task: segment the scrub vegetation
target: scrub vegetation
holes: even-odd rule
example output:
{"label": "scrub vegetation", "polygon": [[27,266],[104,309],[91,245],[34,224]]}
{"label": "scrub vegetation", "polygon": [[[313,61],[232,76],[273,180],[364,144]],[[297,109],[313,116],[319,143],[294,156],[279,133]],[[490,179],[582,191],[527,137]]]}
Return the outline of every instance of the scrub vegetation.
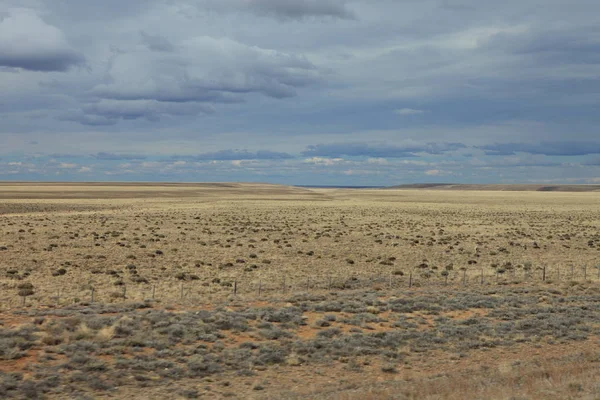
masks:
{"label": "scrub vegetation", "polygon": [[599,398],[600,387],[595,376],[600,366],[600,261],[599,204],[596,193],[400,190],[365,190],[305,189],[265,185],[32,185],[0,184],[0,398],[145,398],[433,399],[446,398],[534,399]]}

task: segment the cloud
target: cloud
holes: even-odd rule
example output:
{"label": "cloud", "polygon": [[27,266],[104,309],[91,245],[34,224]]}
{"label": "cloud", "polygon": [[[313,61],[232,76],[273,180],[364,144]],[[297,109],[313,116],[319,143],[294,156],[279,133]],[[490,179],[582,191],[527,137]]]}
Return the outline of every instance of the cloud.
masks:
{"label": "cloud", "polygon": [[105,152],[98,152],[98,153],[90,155],[94,158],[98,160],[116,160],[120,161],[125,160],[145,160],[147,157],[143,155],[126,154],[122,154]]}
{"label": "cloud", "polygon": [[197,2],[199,7],[224,11],[244,11],[253,13],[260,16],[273,16],[280,19],[293,19],[298,20],[313,17],[326,17],[342,19],[356,19],[356,14],[347,7],[347,0],[201,0]]}
{"label": "cloud", "polygon": [[176,116],[193,115],[202,113],[207,114],[214,112],[214,107],[210,104],[195,102],[188,102],[183,104],[159,101],[155,100],[109,100],[103,99],[98,102],[85,105],[82,109],[83,113],[74,113],[76,121],[83,117],[83,124],[86,118],[90,117],[103,118],[108,121],[129,120],[144,118],[150,121],[156,121],[165,116]]}
{"label": "cloud", "polygon": [[141,30],[140,35],[141,35],[143,44],[147,46],[151,50],[161,52],[171,52],[175,50],[175,46],[166,38],[158,35],[151,35]]}
{"label": "cloud", "polygon": [[293,158],[293,156],[287,153],[270,151],[268,150],[260,150],[255,152],[251,152],[246,150],[222,150],[220,151],[203,153],[195,155],[177,156],[172,156],[171,159],[176,160],[211,161],[215,160],[230,161],[255,160],[284,160]]}
{"label": "cloud", "polygon": [[77,164],[71,163],[66,163],[62,162],[58,164],[58,168],[65,169],[72,169],[77,168]]}
{"label": "cloud", "polygon": [[512,32],[502,32],[491,36],[480,45],[485,48],[500,49],[520,55],[536,56],[546,60],[560,61],[570,63],[582,62],[600,64],[600,29],[596,26],[588,26],[584,25],[577,26],[549,27],[536,30],[529,29]]}
{"label": "cloud", "polygon": [[600,143],[590,142],[565,142],[520,143],[501,143],[479,146],[477,147],[485,151],[486,155],[514,155],[519,152],[533,154],[553,156],[580,156],[594,154],[600,154]]}
{"label": "cloud", "polygon": [[464,148],[467,146],[460,143],[432,143],[423,144],[415,143],[410,143],[403,145],[371,144],[363,143],[339,143],[321,144],[308,146],[306,150],[302,153],[304,156],[333,157],[341,157],[345,156],[358,157],[383,158],[393,158],[414,157],[418,153],[439,154]]}
{"label": "cloud", "polygon": [[92,126],[109,126],[117,124],[117,119],[99,115],[89,115],[84,113],[80,110],[74,110],[64,115],[57,116],[56,120],[63,121],[70,121],[79,123],[83,125]]}
{"label": "cloud", "polygon": [[426,111],[422,110],[407,108],[401,108],[403,109],[398,109],[394,111],[397,115],[404,116],[417,115],[421,115],[425,113],[425,112]]}
{"label": "cloud", "polygon": [[[36,169],[75,179],[89,176],[75,172],[82,165],[93,167],[88,179],[105,179],[111,170],[128,179],[249,180],[252,168],[281,183],[389,184],[402,180],[442,180],[447,176],[428,176],[425,171],[450,171],[451,177],[487,181],[599,176],[597,167],[582,165],[597,156],[600,80],[600,2],[573,0],[567,6],[559,0],[507,0],[498,7],[486,7],[476,0],[429,0],[421,1],[311,0],[0,0],[0,156],[4,162],[32,160]],[[19,169],[21,179],[45,178],[27,174],[25,167],[3,165],[4,169]],[[347,176],[342,170],[371,170],[380,174]],[[48,160],[51,153],[76,153],[73,159]],[[236,169],[231,162],[245,158],[258,160]],[[74,169],[58,169],[60,161],[80,165]],[[158,161],[161,165],[145,169],[140,163]],[[146,159],[127,160],[138,154],[148,155]],[[258,152],[270,149],[281,155]]]}
{"label": "cloud", "polygon": [[81,156],[76,154],[55,153],[54,153],[53,153],[46,155],[52,159],[69,159],[78,158]]}
{"label": "cloud", "polygon": [[389,164],[388,160],[384,158],[370,158],[366,161],[370,164],[379,165],[385,165]]}
{"label": "cloud", "polygon": [[114,51],[107,70],[105,81],[94,86],[89,93],[100,100],[84,105],[82,109],[62,118],[88,125],[109,125],[119,120],[144,118],[153,122],[162,116],[207,114],[214,112],[216,104],[244,103],[251,94],[258,94],[277,99],[296,97],[296,90],[321,81],[321,71],[304,57],[284,52],[247,45],[231,39],[202,36],[190,38],[173,45],[164,38],[142,33],[146,45],[129,51]]}
{"label": "cloud", "polygon": [[327,158],[317,157],[313,157],[304,160],[304,163],[320,165],[329,166],[335,165],[344,162],[344,160],[340,158]]}
{"label": "cloud", "polygon": [[85,58],[68,44],[62,31],[55,27],[44,22],[34,11],[26,9],[11,9],[0,19],[0,66],[17,68],[25,70],[46,72],[55,71],[63,72],[74,66],[82,66],[85,62]]}
{"label": "cloud", "polygon": [[134,51],[115,54],[107,71],[108,78],[107,82],[96,86],[92,91],[93,94],[105,99],[134,101],[151,100],[162,102],[199,102],[226,103],[243,101],[243,95],[251,93],[260,93],[270,97],[279,98],[296,96],[296,89],[318,82],[319,74],[317,68],[303,57],[243,44],[228,38],[216,38],[202,36],[186,40],[178,46],[178,51],[173,53],[159,53],[150,51],[145,48]]}
{"label": "cloud", "polygon": [[92,171],[93,170],[89,167],[83,166],[76,171],[79,173],[88,173]]}

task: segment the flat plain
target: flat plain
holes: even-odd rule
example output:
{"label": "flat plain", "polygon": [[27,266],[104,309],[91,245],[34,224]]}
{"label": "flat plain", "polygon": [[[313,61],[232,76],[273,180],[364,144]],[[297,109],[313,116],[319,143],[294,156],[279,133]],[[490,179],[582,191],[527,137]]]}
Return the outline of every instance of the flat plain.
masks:
{"label": "flat plain", "polygon": [[600,268],[600,197],[594,188],[545,189],[475,188],[311,189],[261,184],[58,184],[0,183],[0,398],[94,398],[419,399],[600,399]]}

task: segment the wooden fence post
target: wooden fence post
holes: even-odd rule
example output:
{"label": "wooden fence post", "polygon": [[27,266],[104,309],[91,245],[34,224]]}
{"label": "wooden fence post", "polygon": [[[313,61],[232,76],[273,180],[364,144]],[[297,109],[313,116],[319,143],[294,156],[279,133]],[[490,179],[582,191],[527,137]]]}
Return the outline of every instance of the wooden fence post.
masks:
{"label": "wooden fence post", "polygon": [[543,266],[542,273],[542,281],[544,281],[545,283],[546,279],[546,266]]}
{"label": "wooden fence post", "polygon": [[571,265],[571,280],[575,279],[574,278],[574,267],[575,266]]}

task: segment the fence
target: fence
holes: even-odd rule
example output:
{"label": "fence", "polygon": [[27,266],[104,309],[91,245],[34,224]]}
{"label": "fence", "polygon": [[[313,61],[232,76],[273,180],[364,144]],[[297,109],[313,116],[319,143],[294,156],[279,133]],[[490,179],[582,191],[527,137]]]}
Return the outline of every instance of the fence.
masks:
{"label": "fence", "polygon": [[176,304],[204,304],[234,296],[246,300],[258,300],[278,295],[286,295],[302,292],[325,293],[356,290],[415,290],[431,288],[463,288],[496,285],[517,285],[543,283],[550,284],[565,282],[600,282],[600,266],[591,267],[585,266],[542,266],[529,269],[491,270],[470,268],[433,274],[429,271],[414,270],[405,274],[377,274],[354,273],[347,275],[327,275],[297,276],[283,275],[249,279],[242,276],[207,286],[205,282],[191,281],[164,280],[151,283],[128,284],[117,287],[111,286],[109,282],[87,284],[84,288],[75,290],[64,287],[44,287],[36,288],[31,296],[19,296],[18,291],[13,289],[14,295],[7,298],[6,291],[2,297],[4,306],[15,307],[31,304],[46,306],[58,306],[77,303],[112,303],[138,301],[158,301]]}

